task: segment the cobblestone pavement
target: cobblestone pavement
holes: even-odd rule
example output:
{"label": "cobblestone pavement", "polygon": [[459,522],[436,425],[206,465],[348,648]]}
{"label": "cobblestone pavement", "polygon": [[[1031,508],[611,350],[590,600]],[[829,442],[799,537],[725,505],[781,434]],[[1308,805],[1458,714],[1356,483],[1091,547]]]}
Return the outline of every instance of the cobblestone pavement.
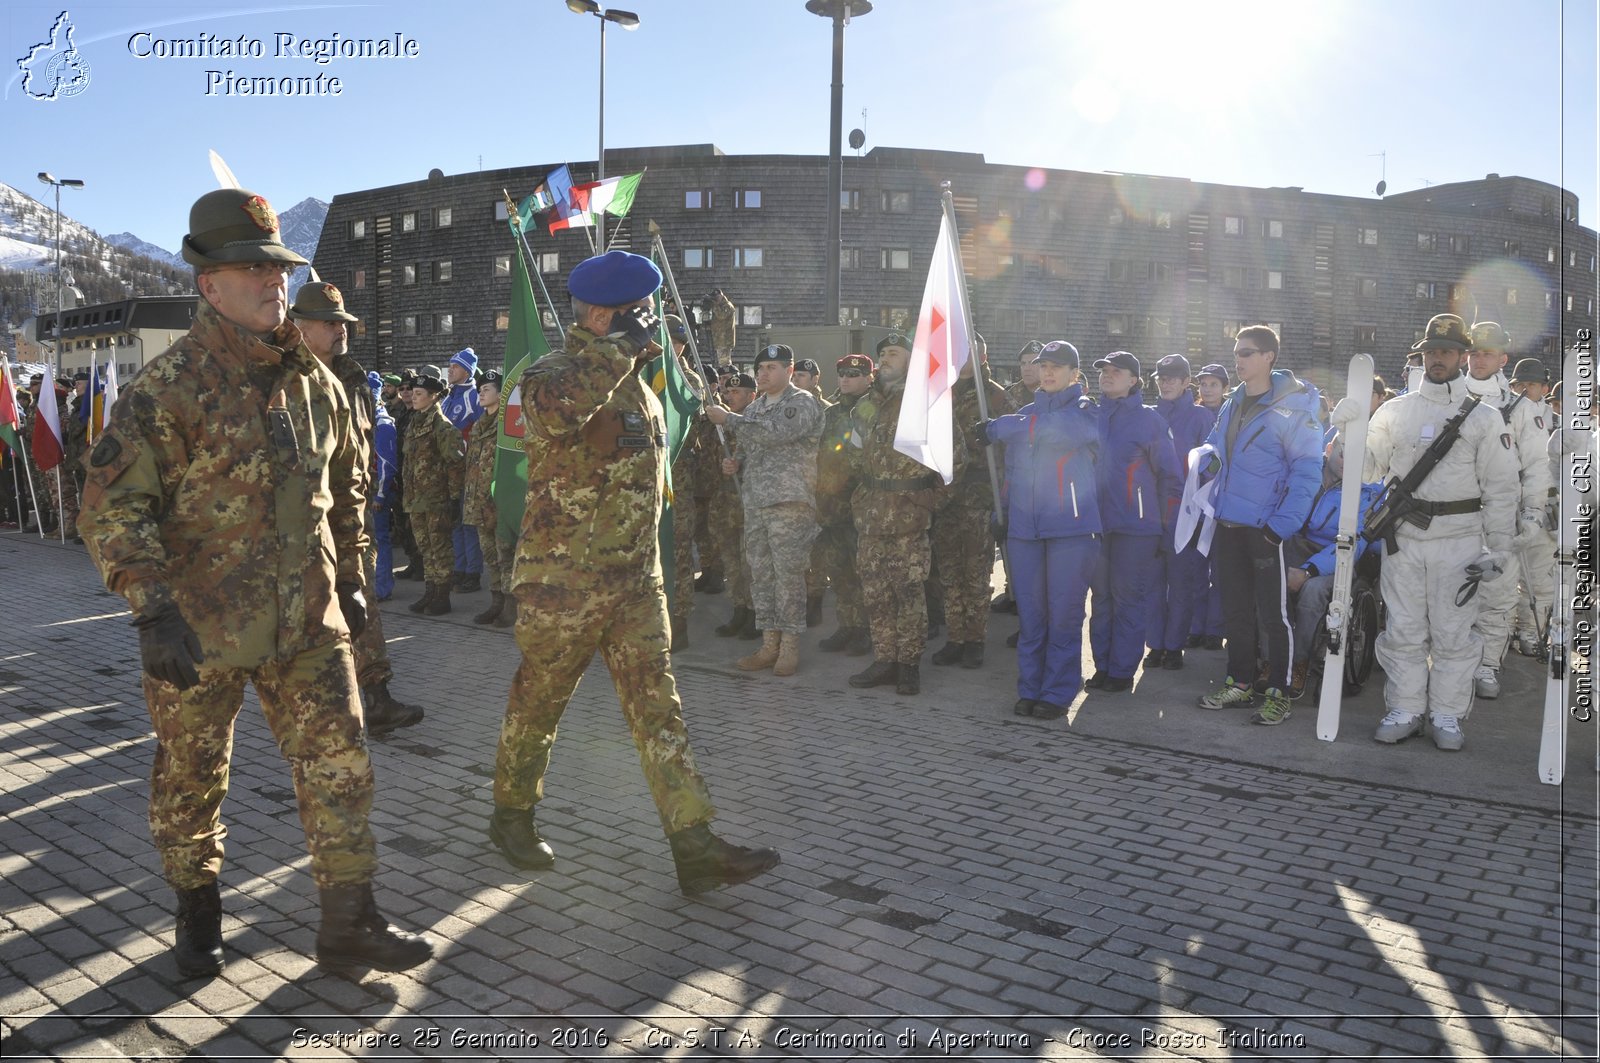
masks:
{"label": "cobblestone pavement", "polygon": [[1501,701],[1477,707],[1465,753],[1447,757],[1421,738],[1390,749],[1370,742],[1381,675],[1349,706],[1339,742],[1317,743],[1311,706],[1277,729],[1191,708],[1222,656],[1192,652],[1188,669],[1144,678],[1134,694],[1082,700],[1069,719],[1049,723],[1012,717],[1014,670],[1003,645],[1015,621],[996,617],[982,671],[924,667],[921,697],[847,689],[843,678],[866,662],[817,652],[813,631],[796,678],[748,677],[731,664],[749,646],[713,636],[728,599],[698,595],[690,645],[677,664],[691,731],[729,838],[780,846],[784,864],[760,880],[693,900],[682,896],[608,678],[593,667],[565,718],[539,820],[560,861],[536,876],[513,870],[485,841],[494,745],[516,651],[510,633],[470,625],[486,595],[458,596],[453,616],[421,619],[401,609],[421,588],[404,582],[383,614],[398,674],[394,692],[429,708],[422,725],[374,741],[380,906],[398,922],[444,942],[435,961],[410,973],[345,980],[310,963],[318,915],[287,772],[251,695],[238,723],[223,890],[228,966],[216,980],[180,981],[168,956],[172,905],[144,824],[152,744],[124,602],[104,592],[80,548],[0,536],[0,593],[7,619],[0,658],[0,1005],[6,1058],[709,1058],[1593,1058],[1597,991],[1594,730],[1575,724],[1565,786],[1535,781],[1538,666],[1512,661]]}

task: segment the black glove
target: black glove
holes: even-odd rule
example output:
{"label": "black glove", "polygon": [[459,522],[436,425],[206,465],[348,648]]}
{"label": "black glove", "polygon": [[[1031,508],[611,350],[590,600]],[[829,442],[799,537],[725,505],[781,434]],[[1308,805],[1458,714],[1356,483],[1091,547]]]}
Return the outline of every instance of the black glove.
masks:
{"label": "black glove", "polygon": [[352,583],[342,582],[336,584],[335,588],[338,596],[340,608],[350,632],[352,639],[360,636],[366,626],[368,615],[368,607],[359,585]]}
{"label": "black glove", "polygon": [[642,351],[655,341],[660,320],[648,307],[638,306],[626,311],[618,311],[613,314],[608,334],[612,338],[624,338]]}
{"label": "black glove", "polygon": [[973,447],[980,448],[990,446],[992,442],[988,435],[987,428],[991,421],[985,420],[977,423],[972,430],[970,442]]}
{"label": "black glove", "polygon": [[152,678],[173,684],[182,692],[199,683],[197,666],[202,660],[201,646],[197,636],[175,604],[167,603],[152,614],[142,614],[133,621],[133,625],[139,632],[141,661],[144,672]]}

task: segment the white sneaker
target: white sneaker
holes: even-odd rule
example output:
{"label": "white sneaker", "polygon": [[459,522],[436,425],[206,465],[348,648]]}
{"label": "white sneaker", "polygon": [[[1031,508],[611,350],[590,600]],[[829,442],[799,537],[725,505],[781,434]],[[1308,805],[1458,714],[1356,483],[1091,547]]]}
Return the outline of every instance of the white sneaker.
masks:
{"label": "white sneaker", "polygon": [[1430,732],[1437,748],[1444,751],[1460,751],[1464,745],[1464,735],[1460,728],[1458,716],[1439,715],[1431,718]]}
{"label": "white sneaker", "polygon": [[1374,740],[1392,745],[1423,731],[1424,717],[1420,714],[1415,714],[1396,709],[1389,712],[1380,723],[1374,734]]}
{"label": "white sneaker", "polygon": [[1497,699],[1500,693],[1501,687],[1497,668],[1487,665],[1480,665],[1475,674],[1475,690],[1478,697],[1486,699]]}

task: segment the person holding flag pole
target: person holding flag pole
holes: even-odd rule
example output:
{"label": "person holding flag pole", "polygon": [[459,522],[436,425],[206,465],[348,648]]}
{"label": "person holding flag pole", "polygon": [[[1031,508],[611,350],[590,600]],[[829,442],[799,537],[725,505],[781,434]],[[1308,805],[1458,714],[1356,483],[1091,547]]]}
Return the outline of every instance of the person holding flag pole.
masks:
{"label": "person holding flag pole", "polygon": [[[25,523],[21,488],[21,484],[17,477],[17,468],[21,466],[28,485],[28,498],[33,505],[35,490],[23,437],[17,403],[16,391],[9,360],[0,357],[0,443],[4,443],[12,453],[12,475],[17,503],[18,532],[22,531]],[[38,519],[35,503],[35,519],[39,527],[39,535],[43,536],[42,520]]]}
{"label": "person holding flag pole", "polygon": [[[34,375],[41,383],[40,391],[30,415],[29,436],[33,458],[44,479],[50,509],[54,510],[60,540],[65,541],[65,505],[61,481],[60,467],[65,458],[58,397],[52,366],[46,362],[44,373]],[[75,498],[72,508],[74,523],[78,512]]]}

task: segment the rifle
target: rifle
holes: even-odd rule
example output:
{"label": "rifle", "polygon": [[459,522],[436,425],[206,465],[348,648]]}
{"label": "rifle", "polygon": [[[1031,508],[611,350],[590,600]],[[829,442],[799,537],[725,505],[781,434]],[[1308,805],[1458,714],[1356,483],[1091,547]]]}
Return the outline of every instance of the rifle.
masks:
{"label": "rifle", "polygon": [[1468,396],[1459,413],[1443,425],[1438,435],[1404,477],[1392,477],[1385,486],[1378,500],[1371,509],[1363,526],[1362,534],[1368,542],[1384,541],[1387,555],[1398,552],[1396,534],[1399,524],[1404,521],[1424,530],[1431,525],[1433,514],[1423,511],[1415,492],[1460,436],[1463,425],[1481,400],[1479,396]]}

